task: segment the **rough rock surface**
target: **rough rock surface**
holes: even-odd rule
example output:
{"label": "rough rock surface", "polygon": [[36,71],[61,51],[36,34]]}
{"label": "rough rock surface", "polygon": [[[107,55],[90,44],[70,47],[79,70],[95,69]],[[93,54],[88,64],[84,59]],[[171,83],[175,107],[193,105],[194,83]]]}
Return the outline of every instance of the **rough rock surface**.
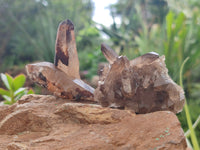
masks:
{"label": "rough rock surface", "polygon": [[65,150],[69,149],[72,150],[100,150],[98,149],[107,150],[147,150],[181,150],[186,149],[186,143],[183,131],[177,118],[172,112],[167,111],[163,111],[137,115],[128,110],[122,110],[107,108],[103,108],[97,104],[77,103],[52,96],[33,95],[29,95],[24,97],[15,104],[11,106],[0,106],[0,149],[3,150]]}

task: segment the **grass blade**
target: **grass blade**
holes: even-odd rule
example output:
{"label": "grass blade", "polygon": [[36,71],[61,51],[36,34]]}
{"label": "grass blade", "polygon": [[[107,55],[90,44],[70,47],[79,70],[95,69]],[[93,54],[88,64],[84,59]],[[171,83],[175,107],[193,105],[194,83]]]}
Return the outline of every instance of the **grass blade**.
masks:
{"label": "grass blade", "polygon": [[[193,127],[194,130],[200,122],[200,115],[199,115],[192,127]],[[189,131],[188,129],[186,133],[185,131],[185,137],[189,137],[191,133],[190,129]]]}
{"label": "grass blade", "polygon": [[[185,103],[184,107],[186,115],[187,122],[189,129],[191,133],[191,139],[194,149],[195,150],[199,150],[199,147],[195,132],[192,126],[191,116],[190,115],[188,106],[186,98],[185,99]],[[183,89],[182,77],[182,74],[185,63],[188,61],[189,57],[187,57],[182,64],[180,70],[180,85]]]}

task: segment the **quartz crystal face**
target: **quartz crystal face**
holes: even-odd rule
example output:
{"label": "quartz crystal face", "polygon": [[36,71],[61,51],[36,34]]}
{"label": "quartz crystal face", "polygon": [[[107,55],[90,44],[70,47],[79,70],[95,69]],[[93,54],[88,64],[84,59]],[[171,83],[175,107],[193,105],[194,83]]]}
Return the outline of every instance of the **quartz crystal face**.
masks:
{"label": "quartz crystal face", "polygon": [[146,113],[163,110],[169,110],[175,113],[177,113],[181,111],[183,107],[185,98],[183,89],[172,80],[168,74],[168,70],[165,64],[165,57],[153,52],[145,54],[130,61],[124,56],[119,56],[110,48],[108,46],[102,45],[102,51],[104,55],[107,59],[111,66],[105,66],[103,71],[100,77],[99,83],[94,95],[95,96],[95,100],[99,101],[102,106],[109,107],[130,109],[138,113]]}

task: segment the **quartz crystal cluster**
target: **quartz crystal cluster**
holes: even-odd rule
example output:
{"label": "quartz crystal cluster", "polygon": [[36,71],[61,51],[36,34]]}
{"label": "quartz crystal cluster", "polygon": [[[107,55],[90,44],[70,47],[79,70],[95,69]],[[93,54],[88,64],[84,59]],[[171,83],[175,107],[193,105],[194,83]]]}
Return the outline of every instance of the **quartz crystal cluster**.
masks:
{"label": "quartz crystal cluster", "polygon": [[165,64],[165,57],[153,52],[145,54],[130,61],[128,59],[126,56],[119,56],[110,48],[104,44],[102,44],[101,48],[104,55],[107,59],[110,65],[105,66],[100,74],[100,78],[97,89],[96,89],[94,94],[95,100],[99,101],[102,106],[109,107],[126,109],[130,109],[138,113],[146,113],[163,110],[169,110],[175,113],[177,113],[181,111],[183,107],[185,99],[183,89],[172,80],[168,74],[168,70]]}

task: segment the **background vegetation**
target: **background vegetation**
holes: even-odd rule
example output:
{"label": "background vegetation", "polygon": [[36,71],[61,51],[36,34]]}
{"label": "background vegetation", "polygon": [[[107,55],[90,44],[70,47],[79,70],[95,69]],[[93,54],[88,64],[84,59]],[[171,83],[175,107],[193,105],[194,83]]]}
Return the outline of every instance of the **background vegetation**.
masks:
{"label": "background vegetation", "polygon": [[[193,122],[196,120],[200,113],[200,40],[200,0],[128,0],[118,1],[109,7],[113,19],[113,23],[110,27],[106,27],[100,24],[95,23],[92,19],[94,8],[92,0],[61,0],[57,1],[53,0],[0,0],[0,72],[8,72],[14,68],[24,68],[25,64],[36,61],[48,61],[53,62],[54,54],[54,47],[57,27],[59,22],[67,18],[73,21],[76,31],[77,48],[79,52],[80,68],[88,80],[97,74],[98,63],[105,61],[100,51],[100,46],[101,42],[106,42],[119,54],[127,55],[131,59],[147,52],[154,51],[166,57],[166,63],[172,78],[177,82],[179,81],[179,71],[182,63],[186,57],[190,57],[183,70],[183,82],[188,102],[189,108]],[[188,128],[184,111],[178,115],[185,132]],[[196,128],[198,138],[200,139],[200,124]],[[108,39],[102,38],[102,33],[107,35]],[[121,23],[117,24],[115,19],[120,19]],[[17,71],[12,74],[16,75]]]}

